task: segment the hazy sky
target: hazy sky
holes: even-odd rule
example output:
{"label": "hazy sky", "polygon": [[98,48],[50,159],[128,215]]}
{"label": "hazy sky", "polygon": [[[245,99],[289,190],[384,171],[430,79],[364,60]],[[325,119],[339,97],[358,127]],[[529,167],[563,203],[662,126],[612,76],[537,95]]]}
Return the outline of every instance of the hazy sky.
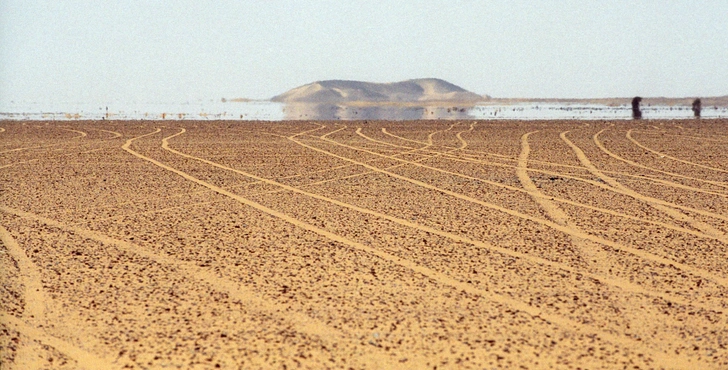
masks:
{"label": "hazy sky", "polygon": [[551,97],[708,96],[728,94],[728,0],[681,1],[590,1],[586,0],[498,1],[181,1],[65,1],[30,1],[0,0],[0,102],[174,102],[241,97],[264,99],[315,80],[342,79],[388,82],[424,77],[442,78],[471,91],[496,97]]}

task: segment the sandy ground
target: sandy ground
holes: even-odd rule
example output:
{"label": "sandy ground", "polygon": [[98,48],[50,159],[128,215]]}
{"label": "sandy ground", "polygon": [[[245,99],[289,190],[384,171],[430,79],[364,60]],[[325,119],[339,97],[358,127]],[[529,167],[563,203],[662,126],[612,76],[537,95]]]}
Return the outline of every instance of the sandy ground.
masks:
{"label": "sandy ground", "polygon": [[0,122],[0,357],[1,369],[228,368],[442,369],[545,368],[639,368],[728,369],[728,120],[644,121],[595,121],[243,122]]}

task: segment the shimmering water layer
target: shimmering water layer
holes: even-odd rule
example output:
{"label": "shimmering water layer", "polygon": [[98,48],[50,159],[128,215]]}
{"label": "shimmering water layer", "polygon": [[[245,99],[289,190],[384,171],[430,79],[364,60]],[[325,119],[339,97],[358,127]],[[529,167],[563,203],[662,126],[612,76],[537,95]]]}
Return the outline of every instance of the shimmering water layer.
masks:
{"label": "shimmering water layer", "polygon": [[[510,119],[529,120],[552,119],[631,119],[631,106],[624,106],[528,103],[507,105],[439,106],[398,106],[394,105],[360,106],[298,104],[292,105],[267,101],[233,102],[211,101],[199,101],[192,103],[142,103],[120,104],[76,103],[11,103],[0,107],[0,119],[21,120],[99,120],[103,119],[126,120],[262,120],[270,121],[293,120],[403,120],[430,119]],[[690,106],[651,106],[642,106],[643,119],[682,119],[694,117]],[[728,118],[728,107],[703,107],[701,117],[706,118]]]}

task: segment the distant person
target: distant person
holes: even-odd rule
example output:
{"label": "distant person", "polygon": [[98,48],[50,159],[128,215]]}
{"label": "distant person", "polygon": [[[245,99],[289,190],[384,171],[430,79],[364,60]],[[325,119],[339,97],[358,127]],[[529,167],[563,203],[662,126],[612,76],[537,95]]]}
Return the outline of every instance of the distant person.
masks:
{"label": "distant person", "polygon": [[633,119],[641,119],[642,117],[642,113],[640,109],[640,103],[642,99],[640,96],[633,98],[632,103],[632,111]]}
{"label": "distant person", "polygon": [[692,104],[692,109],[694,113],[695,118],[700,118],[701,116],[701,100],[698,98],[694,100]]}

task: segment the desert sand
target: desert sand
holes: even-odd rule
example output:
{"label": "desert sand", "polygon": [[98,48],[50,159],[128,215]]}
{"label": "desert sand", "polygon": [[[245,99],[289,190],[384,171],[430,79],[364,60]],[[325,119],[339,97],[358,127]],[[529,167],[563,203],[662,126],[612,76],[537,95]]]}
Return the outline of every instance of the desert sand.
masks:
{"label": "desert sand", "polygon": [[430,121],[215,122],[165,121],[0,122],[0,361],[2,369],[237,368],[428,369],[561,368],[617,369],[632,368],[726,369],[728,358],[728,120],[558,121]]}

